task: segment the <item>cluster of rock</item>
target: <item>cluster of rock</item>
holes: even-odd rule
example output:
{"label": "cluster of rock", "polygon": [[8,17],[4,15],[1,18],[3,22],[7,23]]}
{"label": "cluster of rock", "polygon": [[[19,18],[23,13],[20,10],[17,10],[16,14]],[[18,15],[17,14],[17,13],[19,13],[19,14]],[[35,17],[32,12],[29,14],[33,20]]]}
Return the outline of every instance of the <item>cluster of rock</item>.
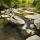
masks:
{"label": "cluster of rock", "polygon": [[[0,18],[5,17],[3,18],[7,18],[8,22],[10,20],[12,22],[21,24],[25,24],[25,22],[21,17],[16,15],[17,14],[21,14],[21,16],[23,12],[25,15],[25,13],[27,14],[23,17],[25,18],[29,18],[26,20],[30,19],[28,20],[34,19],[34,24],[36,25],[37,29],[40,29],[40,14],[35,13],[30,10],[33,8],[31,8],[24,10],[22,9],[24,8],[20,8],[14,9],[16,8],[11,8],[3,11],[1,11],[1,14],[4,14],[0,16]],[[32,26],[33,26],[33,24],[29,25]],[[30,15],[31,13],[33,15]],[[29,15],[27,15],[28,13]]]}
{"label": "cluster of rock", "polygon": [[34,24],[36,25],[37,29],[40,29],[40,14],[37,14],[33,15],[29,15],[24,17],[31,19],[34,19]]}
{"label": "cluster of rock", "polygon": [[[30,12],[25,10],[25,11],[22,8],[17,8],[16,10],[15,8],[11,8],[6,10],[7,10],[1,11],[1,14],[4,14],[0,16],[0,19],[2,17],[6,18],[7,17],[7,20],[11,20],[12,22],[17,22],[18,23],[19,22],[19,23],[24,23],[24,20],[18,16],[14,14],[22,14],[22,13],[26,13],[26,14],[29,13],[29,14],[34,12]],[[17,22],[18,19],[18,22]],[[13,18],[13,17],[15,17]],[[14,18],[16,18],[14,19]],[[15,19],[16,19],[16,20]]]}
{"label": "cluster of rock", "polygon": [[[40,14],[33,12],[31,10],[24,10],[22,8],[17,8],[16,10],[15,8],[11,8],[3,11],[1,11],[1,15],[0,15],[0,18],[4,17],[3,18],[6,18],[9,21],[13,23],[16,23],[16,24],[22,24],[19,26],[19,29],[23,29],[23,30],[21,30],[21,34],[24,35],[24,37],[28,35],[34,35],[35,34],[36,30],[33,29],[34,28],[36,29],[37,28],[37,29],[40,29]],[[20,16],[15,14],[21,14],[22,15],[22,14],[26,14],[25,16]],[[32,40],[30,36],[28,39],[25,40]],[[35,38],[36,37],[36,34],[35,37],[33,36]],[[37,39],[34,39],[34,40],[37,40]],[[24,17],[24,19],[22,17]],[[25,31],[24,31],[25,28]],[[35,28],[35,27],[37,27]],[[39,37],[37,36],[37,37]],[[21,26],[22,25],[22,26]],[[31,29],[32,29],[32,30]],[[26,31],[26,32],[25,32]],[[39,40],[39,39],[38,40]]]}

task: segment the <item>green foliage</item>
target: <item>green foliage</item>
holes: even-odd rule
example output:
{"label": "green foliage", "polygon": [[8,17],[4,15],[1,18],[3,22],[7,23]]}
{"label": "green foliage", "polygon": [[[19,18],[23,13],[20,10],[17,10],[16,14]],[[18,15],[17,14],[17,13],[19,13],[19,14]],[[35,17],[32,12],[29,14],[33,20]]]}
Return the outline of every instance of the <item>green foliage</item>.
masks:
{"label": "green foliage", "polygon": [[40,0],[33,0],[35,1],[31,0],[0,0],[0,7],[3,8],[3,7],[6,8],[16,7],[14,8],[23,7],[28,7],[32,6],[38,9],[39,11],[40,9]]}
{"label": "green foliage", "polygon": [[36,8],[38,10],[40,10],[40,0],[34,0],[34,1],[32,6]]}
{"label": "green foliage", "polygon": [[15,1],[13,0],[11,0],[10,7],[14,7],[15,3]]}
{"label": "green foliage", "polygon": [[8,8],[8,5],[7,5],[5,0],[0,0],[0,7],[3,7]]}
{"label": "green foliage", "polygon": [[3,28],[4,26],[4,19],[0,19],[0,28]]}
{"label": "green foliage", "polygon": [[6,8],[15,7],[26,7],[31,5],[32,1],[33,0],[0,0],[0,7],[2,7],[2,6]]}
{"label": "green foliage", "polygon": [[13,4],[14,2],[14,7],[21,7],[21,1],[19,0],[14,0]]}
{"label": "green foliage", "polygon": [[33,1],[31,0],[22,0],[22,6],[24,7],[28,7],[32,5]]}
{"label": "green foliage", "polygon": [[39,11],[40,9],[40,1],[38,1],[36,5],[36,7]]}

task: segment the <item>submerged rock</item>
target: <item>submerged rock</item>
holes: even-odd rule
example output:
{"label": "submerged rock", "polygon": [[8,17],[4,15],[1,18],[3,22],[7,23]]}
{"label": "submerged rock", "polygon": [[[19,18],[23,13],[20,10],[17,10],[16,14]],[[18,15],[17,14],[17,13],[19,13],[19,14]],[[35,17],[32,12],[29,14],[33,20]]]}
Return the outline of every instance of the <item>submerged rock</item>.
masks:
{"label": "submerged rock", "polygon": [[30,27],[31,29],[35,28],[34,24],[30,24]]}

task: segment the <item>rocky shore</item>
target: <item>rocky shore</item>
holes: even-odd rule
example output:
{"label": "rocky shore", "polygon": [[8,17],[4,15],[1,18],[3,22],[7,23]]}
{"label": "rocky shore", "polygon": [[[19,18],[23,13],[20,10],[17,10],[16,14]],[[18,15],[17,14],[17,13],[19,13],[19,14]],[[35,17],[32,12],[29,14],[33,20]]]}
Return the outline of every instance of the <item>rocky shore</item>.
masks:
{"label": "rocky shore", "polygon": [[[25,10],[23,8],[17,8],[17,9],[16,8],[5,9],[6,10],[0,11],[0,19],[4,19],[4,20],[7,20],[7,23],[5,23],[7,25],[7,27],[4,27],[5,29],[13,30],[12,32],[14,32],[15,29],[15,33],[12,33],[17,35],[18,36],[18,35],[22,35],[19,37],[20,39],[21,40],[21,38],[25,40],[39,40],[40,39],[40,14],[36,13],[35,11],[33,11],[34,9],[25,9]],[[14,39],[14,40],[19,40],[19,39]],[[8,22],[10,22],[8,23]],[[18,30],[20,30],[18,31]],[[17,35],[17,34],[19,34]],[[37,37],[35,38],[35,37]],[[28,38],[26,39],[26,38]],[[15,24],[15,25],[14,24]],[[16,34],[17,33],[17,34]],[[33,39],[34,38],[34,39]],[[37,39],[36,38],[37,38]]]}

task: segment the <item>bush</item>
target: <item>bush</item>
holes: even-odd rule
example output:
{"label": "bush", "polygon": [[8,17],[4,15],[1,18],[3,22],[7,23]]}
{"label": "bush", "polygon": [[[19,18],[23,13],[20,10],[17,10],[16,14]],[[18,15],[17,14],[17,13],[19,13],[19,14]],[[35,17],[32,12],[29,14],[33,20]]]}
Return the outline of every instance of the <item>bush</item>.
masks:
{"label": "bush", "polygon": [[37,1],[36,7],[39,11],[40,9],[40,0],[38,3]]}
{"label": "bush", "polygon": [[2,7],[6,8],[15,7],[26,7],[31,5],[33,1],[31,0],[0,0],[0,7],[4,8]]}
{"label": "bush", "polygon": [[34,1],[32,6],[36,8],[38,10],[40,10],[40,0],[34,0]]}

